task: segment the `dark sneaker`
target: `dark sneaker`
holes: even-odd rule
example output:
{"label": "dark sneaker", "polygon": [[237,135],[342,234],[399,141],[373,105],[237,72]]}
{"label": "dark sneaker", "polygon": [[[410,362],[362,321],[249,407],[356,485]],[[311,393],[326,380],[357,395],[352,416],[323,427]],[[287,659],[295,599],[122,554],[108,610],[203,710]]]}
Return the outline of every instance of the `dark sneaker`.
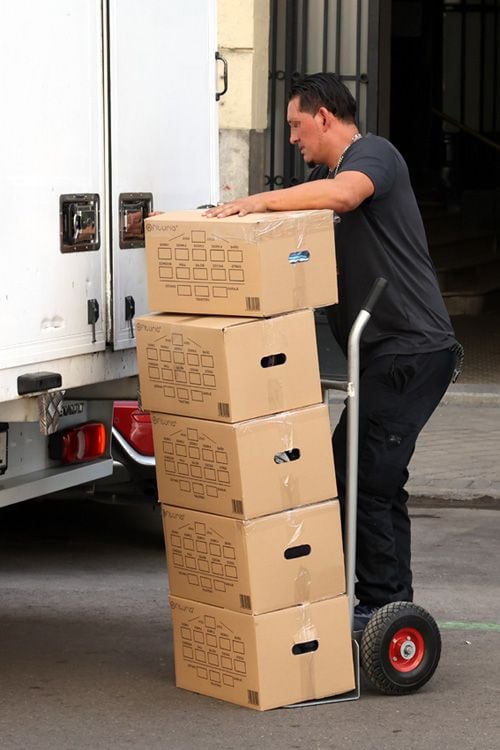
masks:
{"label": "dark sneaker", "polygon": [[373,615],[377,612],[380,607],[371,605],[365,605],[357,604],[354,609],[354,615],[353,628],[356,632],[364,629]]}

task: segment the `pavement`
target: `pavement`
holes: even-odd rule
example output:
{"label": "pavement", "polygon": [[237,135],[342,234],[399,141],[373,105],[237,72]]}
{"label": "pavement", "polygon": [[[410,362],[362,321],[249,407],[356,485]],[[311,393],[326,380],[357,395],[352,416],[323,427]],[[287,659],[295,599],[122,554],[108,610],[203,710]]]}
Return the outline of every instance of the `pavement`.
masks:
{"label": "pavement", "polygon": [[432,501],[434,505],[447,504],[457,507],[486,507],[500,509],[500,391],[494,387],[474,386],[465,387],[452,386],[422,432],[409,468],[410,474],[408,489],[413,502]]}
{"label": "pavement", "polygon": [[[410,476],[407,486],[411,504],[425,506],[480,507],[500,510],[500,385],[471,384],[463,385],[456,384],[451,386],[442,401],[421,433],[409,469]],[[345,396],[330,391],[330,412],[333,424]]]}

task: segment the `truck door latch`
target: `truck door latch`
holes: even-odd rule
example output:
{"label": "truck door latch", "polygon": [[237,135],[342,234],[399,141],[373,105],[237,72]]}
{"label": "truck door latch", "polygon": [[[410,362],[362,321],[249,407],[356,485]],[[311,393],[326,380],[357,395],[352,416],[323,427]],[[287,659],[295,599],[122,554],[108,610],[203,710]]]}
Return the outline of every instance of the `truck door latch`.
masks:
{"label": "truck door latch", "polygon": [[88,313],[88,324],[92,326],[92,343],[96,343],[95,326],[99,318],[99,302],[95,299],[90,299],[87,301]]}
{"label": "truck door latch", "polygon": [[119,245],[121,249],[135,248],[145,247],[145,228],[144,221],[153,210],[153,200],[152,193],[123,193],[119,195]]}
{"label": "truck door latch", "polygon": [[98,250],[100,246],[100,202],[98,194],[66,194],[60,196],[60,249],[62,253]]}
{"label": "truck door latch", "polygon": [[130,330],[130,337],[134,338],[135,334],[134,333],[133,323],[133,319],[135,315],[135,299],[131,296],[125,296],[125,321],[129,322]]}

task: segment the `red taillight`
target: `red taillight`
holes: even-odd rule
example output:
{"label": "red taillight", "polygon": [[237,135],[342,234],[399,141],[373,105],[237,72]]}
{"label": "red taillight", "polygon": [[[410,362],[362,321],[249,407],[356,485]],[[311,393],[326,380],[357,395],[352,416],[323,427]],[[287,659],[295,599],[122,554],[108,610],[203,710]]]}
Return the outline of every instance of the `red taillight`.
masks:
{"label": "red taillight", "polygon": [[134,449],[139,453],[146,456],[154,456],[154,448],[150,414],[139,409],[136,401],[116,401],[114,405],[113,425]]}
{"label": "red taillight", "polygon": [[50,457],[65,464],[79,463],[88,461],[102,457],[106,453],[107,441],[106,428],[104,424],[97,422],[88,423],[64,430],[52,436],[49,445],[49,449]]}

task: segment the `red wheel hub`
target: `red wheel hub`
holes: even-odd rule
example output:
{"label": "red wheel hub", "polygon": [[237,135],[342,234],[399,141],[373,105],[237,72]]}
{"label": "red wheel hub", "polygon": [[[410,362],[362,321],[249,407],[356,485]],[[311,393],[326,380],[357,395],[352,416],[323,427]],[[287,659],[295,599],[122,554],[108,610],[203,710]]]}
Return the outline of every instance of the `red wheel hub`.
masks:
{"label": "red wheel hub", "polygon": [[392,638],[389,647],[389,657],[391,664],[396,671],[403,672],[408,672],[416,668],[421,663],[425,653],[425,645],[424,640],[420,632],[413,628],[405,627],[397,631]]}

